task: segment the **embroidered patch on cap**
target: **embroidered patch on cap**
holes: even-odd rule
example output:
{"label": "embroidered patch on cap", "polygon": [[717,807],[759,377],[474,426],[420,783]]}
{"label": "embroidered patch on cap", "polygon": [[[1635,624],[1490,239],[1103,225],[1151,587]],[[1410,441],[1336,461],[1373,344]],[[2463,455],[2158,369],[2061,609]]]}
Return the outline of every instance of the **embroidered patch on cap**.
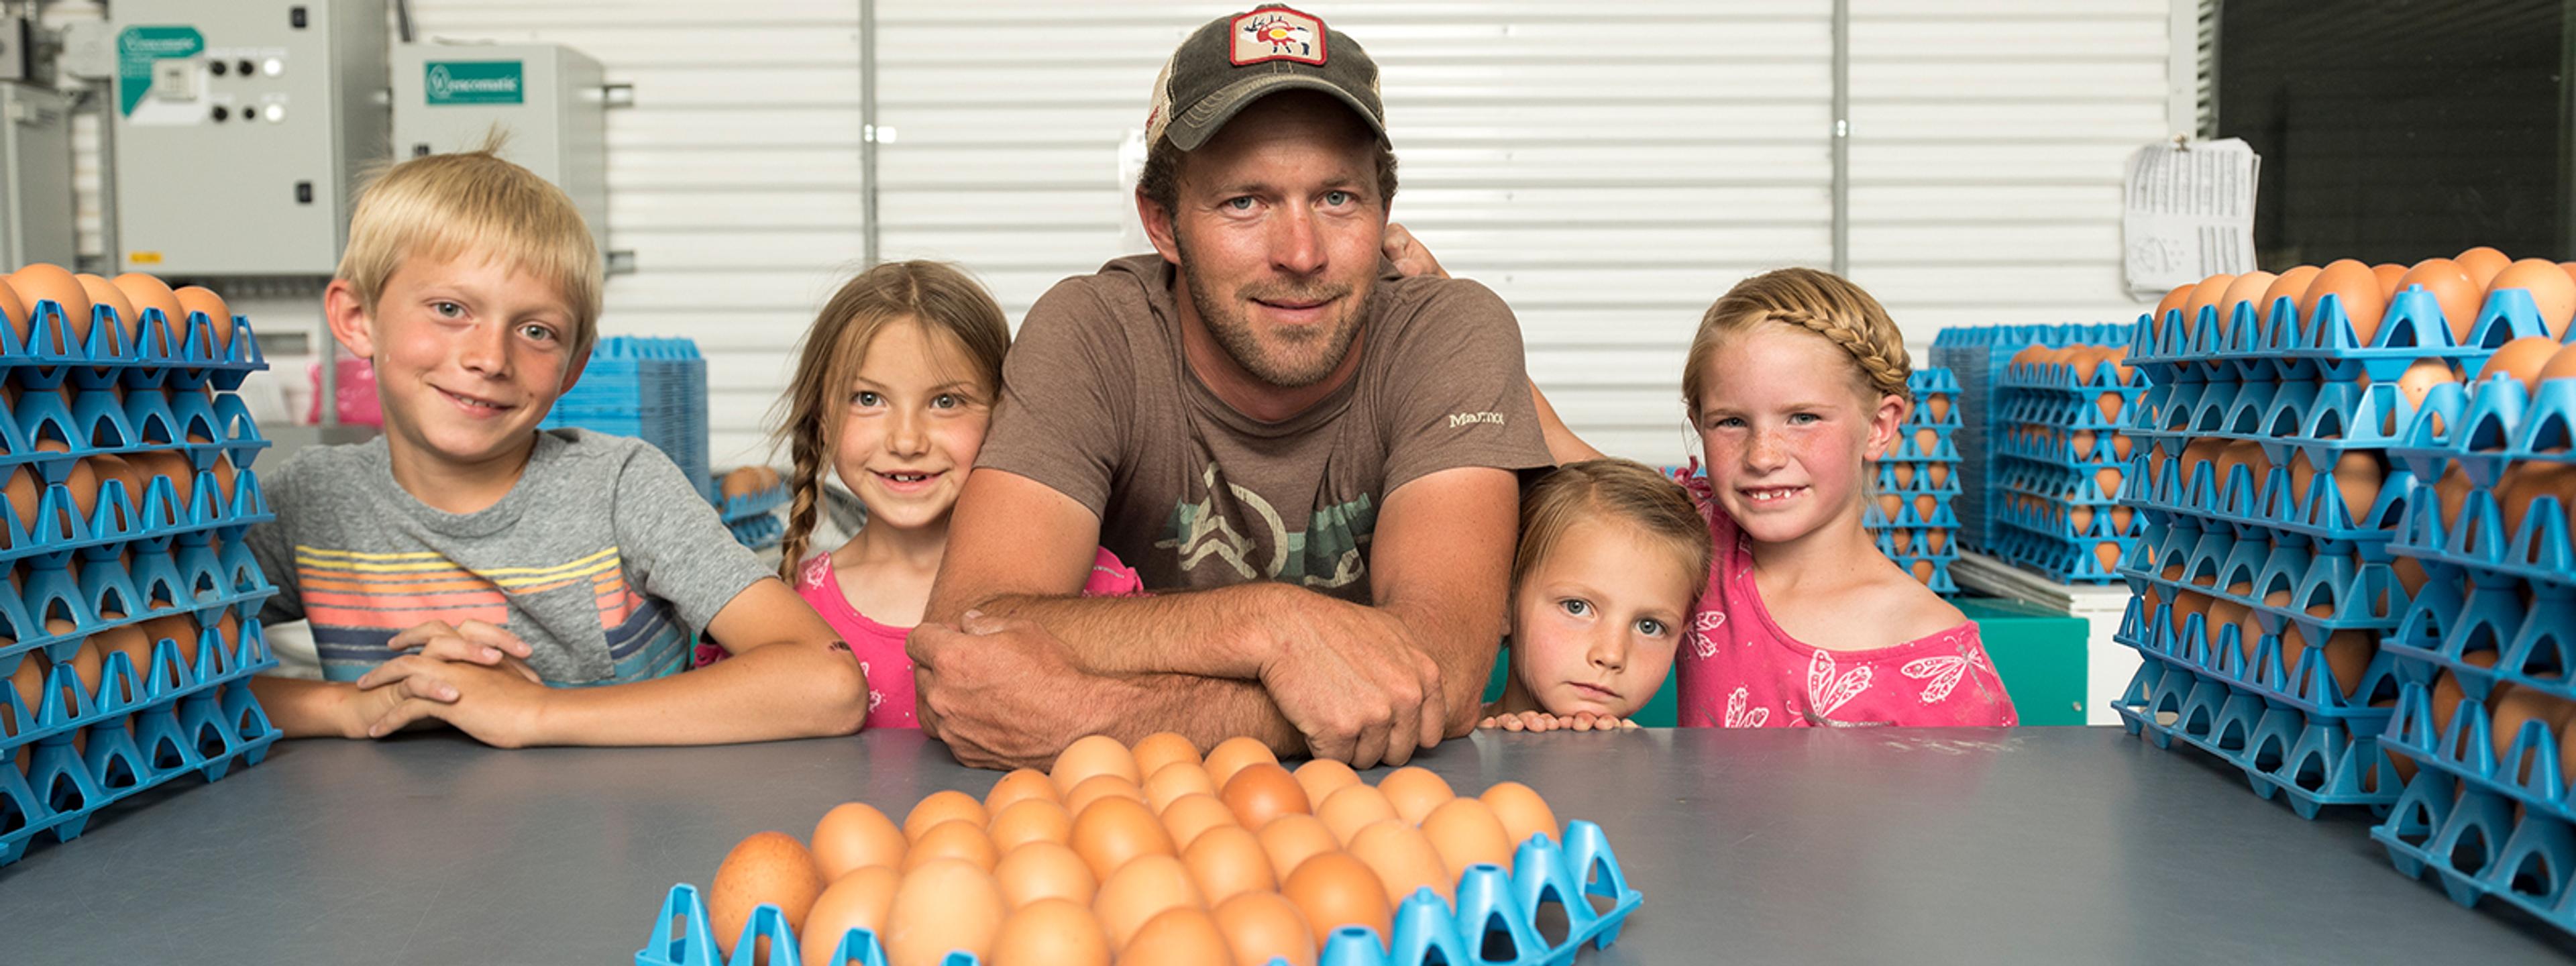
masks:
{"label": "embroidered patch on cap", "polygon": [[1238,16],[1231,23],[1231,62],[1239,67],[1278,59],[1320,66],[1326,62],[1326,34],[1320,18],[1284,7],[1267,7]]}

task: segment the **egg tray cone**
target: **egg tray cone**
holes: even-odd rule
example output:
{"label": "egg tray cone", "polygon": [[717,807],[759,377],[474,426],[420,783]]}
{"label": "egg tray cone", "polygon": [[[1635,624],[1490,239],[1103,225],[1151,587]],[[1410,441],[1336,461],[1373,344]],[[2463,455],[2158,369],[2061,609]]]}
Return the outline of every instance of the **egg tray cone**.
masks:
{"label": "egg tray cone", "polygon": [[2565,932],[2576,933],[2576,827],[2555,816],[2528,812],[2518,821],[2514,818],[2513,799],[2463,784],[2454,774],[2432,768],[2418,772],[2387,818],[2369,833],[2386,849],[2394,866],[2409,878],[2422,880],[2428,870],[2450,899],[2465,908],[2489,898],[2519,909]]}
{"label": "egg tray cone", "polygon": [[2394,762],[2375,733],[2357,733],[2336,719],[2312,719],[2295,708],[2274,706],[2252,691],[2231,687],[2227,681],[2155,660],[2144,661],[2114,708],[2125,730],[2167,750],[2177,741],[2215,756],[2243,771],[2253,791],[2263,799],[2283,798],[2302,819],[2312,819],[2328,806],[2364,806],[2380,814],[2401,794]]}
{"label": "egg tray cone", "polygon": [[[0,815],[10,819],[8,832],[0,833],[0,868],[17,861],[40,836],[65,844],[81,836],[93,816],[127,798],[193,772],[208,781],[221,780],[233,767],[257,764],[279,736],[250,690],[249,677],[278,666],[256,618],[242,620],[238,646],[227,647],[213,627],[203,629],[195,642],[157,641],[148,668],[135,668],[122,652],[106,657],[97,695],[86,694],[70,667],[57,665],[48,675],[42,707],[29,709],[0,687],[0,714],[23,723],[15,737],[0,743]],[[20,746],[32,744],[35,750],[24,774],[10,761]],[[74,735],[87,735],[85,750],[74,749]]]}
{"label": "egg tray cone", "polygon": [[[76,337],[61,303],[47,298],[28,306],[28,333],[23,340],[16,332],[16,321],[0,317],[0,369],[30,388],[54,388],[67,380],[79,388],[104,388],[111,385],[199,387],[211,383],[219,390],[234,391],[249,372],[268,368],[246,318],[239,316],[219,320],[197,311],[174,323],[158,309],[144,309],[130,329],[111,306],[93,305],[86,338]],[[213,337],[218,326],[229,327],[228,344],[219,350]]]}
{"label": "egg tray cone", "polygon": [[[1427,888],[1416,891],[1396,909],[1390,938],[1363,927],[1345,927],[1332,933],[1322,945],[1318,966],[1425,966],[1430,963],[1508,966],[1562,966],[1573,963],[1584,946],[1606,949],[1614,943],[1627,917],[1643,903],[1642,894],[1630,888],[1599,826],[1579,819],[1567,824],[1565,847],[1540,834],[1519,846],[1512,873],[1490,865],[1473,866],[1459,879],[1455,908]],[[696,887],[683,883],[670,889],[656,923],[653,939],[634,955],[634,966],[794,966],[800,962],[796,937],[774,905],[757,906],[729,960],[722,958],[713,938],[706,908]],[[860,928],[839,937],[834,962],[886,966],[885,955],[875,934]],[[1549,902],[1561,906],[1568,921],[1566,936],[1550,944],[1535,925],[1536,912]],[[940,966],[981,966],[973,954],[952,951]],[[770,940],[770,957],[761,962],[754,938]],[[1589,897],[1610,899],[1609,909],[1595,910]]]}

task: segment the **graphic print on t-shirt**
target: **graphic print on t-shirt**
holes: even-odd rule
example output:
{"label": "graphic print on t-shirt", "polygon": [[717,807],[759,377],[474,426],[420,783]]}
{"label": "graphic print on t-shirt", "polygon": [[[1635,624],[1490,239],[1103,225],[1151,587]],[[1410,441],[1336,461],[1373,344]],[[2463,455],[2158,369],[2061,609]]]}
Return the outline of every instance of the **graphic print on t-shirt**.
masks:
{"label": "graphic print on t-shirt", "polygon": [[395,654],[387,645],[397,633],[431,620],[454,625],[471,620],[508,626],[512,599],[568,590],[594,597],[614,670],[604,683],[640,680],[677,672],[684,666],[686,635],[662,602],[635,592],[626,580],[620,550],[613,546],[558,566],[469,569],[436,552],[366,553],[298,545],[294,548],[297,577],[326,679],[352,682]]}
{"label": "graphic print on t-shirt", "polygon": [[[1210,461],[1200,476],[1195,500],[1185,497],[1174,505],[1165,534],[1154,548],[1174,552],[1179,571],[1192,575],[1212,567],[1229,577],[1219,583],[1274,579],[1326,590],[1348,586],[1366,575],[1364,544],[1374,529],[1375,505],[1367,493],[1345,502],[1313,510],[1304,527],[1291,531],[1279,511],[1255,490],[1225,480],[1218,464]],[[1191,579],[1190,586],[1208,585]]]}

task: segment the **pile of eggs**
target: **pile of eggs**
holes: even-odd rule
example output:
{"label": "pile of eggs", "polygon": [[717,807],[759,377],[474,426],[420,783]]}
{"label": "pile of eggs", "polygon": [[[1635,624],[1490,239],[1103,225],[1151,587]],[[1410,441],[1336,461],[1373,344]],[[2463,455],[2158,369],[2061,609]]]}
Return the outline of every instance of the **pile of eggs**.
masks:
{"label": "pile of eggs", "polygon": [[[1945,587],[1946,565],[1957,530],[1950,526],[1899,526],[1909,506],[1927,524],[1940,518],[1940,511],[1949,507],[1957,459],[1935,457],[1948,433],[1958,394],[1949,391],[1917,392],[1902,431],[1910,439],[1915,456],[1887,455],[1878,461],[1886,470],[1885,482],[1897,492],[1882,489],[1875,497],[1887,525],[1872,524],[1869,531],[1882,551],[1926,586]],[[1903,492],[1925,489],[1943,492]]]}
{"label": "pile of eggs", "polygon": [[[1999,422],[1995,431],[2027,452],[2066,452],[2072,462],[2046,464],[2055,493],[2043,494],[2009,491],[1999,494],[2004,503],[2026,519],[2064,519],[2065,531],[2046,534],[2062,540],[2094,533],[2097,515],[2108,515],[2112,531],[2123,538],[2137,535],[2142,524],[2130,508],[2086,503],[2087,483],[2104,499],[2116,498],[2122,486],[2125,466],[2135,452],[2133,439],[2116,429],[2086,428],[2040,421]],[[2128,363],[2126,346],[2080,344],[2057,346],[2034,344],[2018,350],[2010,359],[2012,366],[2052,365],[2069,367],[2068,390],[2095,384],[2108,368],[2111,381],[2123,387],[2140,385],[2140,374]],[[2101,391],[2091,401],[2102,422],[2117,426],[2127,402],[2122,391]],[[2105,574],[2114,569],[2124,549],[2119,540],[2098,540],[2088,548]]]}
{"label": "pile of eggs", "polygon": [[0,279],[0,314],[5,316],[20,345],[25,345],[33,331],[32,314],[37,303],[50,300],[61,304],[64,330],[53,334],[64,348],[85,345],[91,337],[93,306],[103,305],[112,308],[119,344],[130,345],[144,309],[159,308],[170,324],[153,349],[165,355],[177,354],[176,341],[191,312],[202,312],[217,323],[210,332],[217,355],[227,352],[232,332],[230,310],[222,298],[206,288],[191,286],[173,289],[149,274],[129,273],[111,280],[93,274],[76,274],[56,265],[39,263],[24,266]]}
{"label": "pile of eggs", "polygon": [[[2493,292],[2519,289],[2529,294],[2552,345],[2566,338],[2571,319],[2576,319],[2576,262],[2554,263],[2539,258],[2514,260],[2492,247],[2473,247],[2452,258],[2429,258],[2410,266],[2388,263],[2372,265],[2348,258],[2321,266],[2297,266],[2278,274],[2256,270],[2242,275],[2220,274],[2172,289],[2156,306],[2154,318],[2161,321],[2169,311],[2180,309],[2185,319],[2196,319],[2204,307],[2215,308],[2220,326],[2231,327],[2236,306],[2250,302],[2259,316],[2284,297],[2292,299],[2302,319],[2310,319],[2325,296],[2334,294],[2350,321],[2357,344],[2367,346],[2378,335],[2387,307],[2397,294],[2419,286],[2434,297],[2455,343],[2467,345],[2481,309]],[[2535,345],[2522,350],[2525,354],[2540,352]],[[2516,378],[2532,378],[2516,369]],[[2576,368],[2576,359],[2561,364]]]}
{"label": "pile of eggs", "polygon": [[1204,755],[1183,736],[1162,732],[1128,747],[1101,735],[1080,739],[1061,752],[1049,773],[1024,768],[1005,775],[983,799],[947,790],[923,798],[899,824],[868,804],[848,802],[824,814],[807,843],[773,830],[744,839],[723,860],[707,893],[711,928],[729,957],[757,906],[775,905],[799,938],[804,966],[829,963],[847,930],[868,929],[882,940],[890,966],[936,966],[954,950],[971,953],[988,966],[1271,963],[1313,966],[1326,936],[1343,926],[1364,926],[1390,937],[1394,908],[1421,888],[1450,899],[1461,874],[1478,862],[1510,869],[1518,842],[1563,834],[1549,805],[1529,787],[1505,781],[1474,797],[1458,796],[1441,777],[1418,767],[1397,768],[1372,787],[1342,763],[1315,759],[1290,772],[1255,739],[1231,738]]}
{"label": "pile of eggs", "polygon": [[[2569,787],[2576,787],[2576,756],[2567,745],[2568,737],[2576,734],[2576,701],[2506,681],[2496,681],[2483,701],[2490,725],[2489,736],[2494,759],[2501,764],[2496,779],[2535,788],[2544,785],[2539,776],[2530,773],[2531,761],[2507,761],[2506,756],[2528,721],[2539,721],[2551,733],[2559,750],[2560,779]],[[2430,694],[2433,732],[2437,737],[2447,733],[2467,691],[2457,675],[2445,669],[2435,679]],[[2497,659],[2495,651],[2471,651],[2462,656],[2466,663],[2491,668]],[[2401,777],[2412,777],[2413,762],[2400,755],[2395,759]]]}

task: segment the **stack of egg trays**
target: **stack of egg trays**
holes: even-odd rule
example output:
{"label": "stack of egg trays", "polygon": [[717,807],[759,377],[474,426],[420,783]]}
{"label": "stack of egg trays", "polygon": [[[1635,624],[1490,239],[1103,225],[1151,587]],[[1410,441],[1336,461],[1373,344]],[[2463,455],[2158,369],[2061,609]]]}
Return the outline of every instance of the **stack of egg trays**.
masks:
{"label": "stack of egg trays", "polygon": [[[787,503],[790,495],[784,481],[762,491],[730,497],[716,496],[716,505],[721,520],[736,540],[748,548],[761,551],[782,544],[785,525],[774,512]],[[706,492],[720,495],[719,478],[711,476]]]}
{"label": "stack of egg trays", "polygon": [[[2381,742],[2421,767],[2390,815],[2372,834],[2404,874],[2419,879],[2430,868],[2451,898],[2465,906],[2490,895],[2565,930],[2576,933],[2576,796],[2561,765],[2575,750],[2541,721],[2524,721],[2499,757],[2489,700],[2500,682],[2565,699],[2576,699],[2568,672],[2576,663],[2576,550],[2569,543],[2576,515],[2554,495],[2535,498],[2511,531],[2493,490],[2506,470],[2520,463],[2576,463],[2569,449],[2576,418],[2576,380],[2545,381],[2534,394],[2513,378],[2500,376],[2471,386],[2438,385],[2394,455],[2420,479],[2437,479],[2456,462],[2473,485],[2455,519],[2447,519],[2430,484],[2414,488],[2394,551],[2422,562],[2431,579],[2382,647],[2412,670]],[[2445,671],[2459,681],[2463,696],[2445,729],[2436,719],[2429,681]]]}
{"label": "stack of egg trays", "polygon": [[545,427],[578,427],[608,434],[641,438],[663,450],[711,503],[720,502],[710,474],[706,365],[694,342],[690,339],[619,336],[600,339],[576,388],[561,397],[545,419]]}
{"label": "stack of egg trays", "polygon": [[[16,406],[0,405],[0,471],[32,465],[43,485],[33,521],[0,501],[0,639],[0,676],[12,675],[28,660],[49,667],[32,707],[11,687],[0,690],[0,866],[16,861],[40,833],[71,841],[100,809],[185,773],[219,780],[235,762],[254,765],[277,736],[249,690],[248,677],[276,665],[255,617],[273,589],[240,538],[250,525],[272,519],[249,463],[268,445],[232,390],[266,364],[246,320],[193,314],[176,323],[150,308],[131,326],[108,306],[94,307],[87,340],[74,340],[59,302],[36,302],[23,342],[13,321],[0,325],[0,365],[18,389]],[[182,452],[196,471],[184,498],[167,477],[155,477],[142,494],[129,493],[123,480],[101,479],[91,512],[83,514],[63,482],[81,457],[149,450]],[[199,622],[196,640],[156,640],[148,667],[137,668],[123,653],[106,655],[94,694],[66,662],[88,636],[111,627],[184,613]],[[220,454],[239,469],[229,493],[209,468]],[[228,611],[242,630],[228,643],[216,627]],[[219,353],[212,340],[217,325],[230,325],[229,345]],[[54,620],[69,621],[68,633],[47,630]]]}
{"label": "stack of egg trays", "polygon": [[1879,460],[1874,499],[1864,518],[1880,551],[1943,596],[1958,591],[1949,566],[1958,558],[1957,519],[1951,509],[1963,487],[1956,471],[1961,460],[1954,439],[1963,417],[1958,405],[1959,386],[1953,374],[1942,368],[1924,368],[1910,374],[1907,382],[1915,403],[1899,433],[1897,450]]}
{"label": "stack of egg trays", "polygon": [[739,520],[724,523],[727,529],[737,542],[753,550],[765,550],[782,545],[786,525],[777,515],[764,513]]}
{"label": "stack of egg trays", "polygon": [[2103,361],[2088,375],[2065,363],[2008,364],[1998,384],[1995,418],[1999,427],[2014,428],[1997,438],[1988,491],[2006,497],[1991,508],[1998,523],[1991,548],[2000,558],[2064,583],[2107,583],[2117,580],[2116,564],[2134,546],[2144,528],[2142,519],[2117,503],[2128,461],[2118,454],[2121,437],[2152,380],[2146,370],[2134,368],[2124,380],[2117,365]]}
{"label": "stack of egg trays", "polygon": [[[1459,877],[1456,907],[1428,888],[1419,889],[1396,908],[1390,938],[1364,927],[1346,926],[1331,934],[1321,949],[1318,966],[1467,966],[1562,966],[1573,963],[1583,947],[1606,949],[1614,943],[1627,917],[1642,903],[1642,894],[1630,888],[1599,826],[1579,819],[1568,824],[1563,848],[1542,833],[1519,846],[1511,872],[1489,864],[1474,865]],[[801,963],[796,936],[774,905],[757,906],[729,960],[721,957],[697,888],[681,883],[670,890],[655,926],[654,938],[634,955],[634,966],[794,966]],[[837,938],[832,962],[887,966],[886,956],[875,934],[856,928]],[[1539,910],[1552,903],[1562,909],[1567,924],[1565,937],[1551,944],[1538,930]],[[979,960],[968,952],[952,952],[941,966],[978,966]],[[756,938],[768,938],[770,955],[765,962],[758,957]],[[1596,908],[1592,898],[1609,900],[1607,908]],[[1268,966],[1282,966],[1287,960],[1274,958]]]}
{"label": "stack of egg trays", "polygon": [[1997,421],[1991,405],[1998,380],[2012,355],[2030,345],[2119,344],[2128,338],[2128,326],[2072,323],[1952,327],[1938,332],[1930,354],[1932,365],[1952,371],[1959,386],[1958,408],[1964,415],[1954,444],[1963,459],[1958,471],[1964,490],[1975,495],[1959,502],[1956,511],[1961,524],[1959,536],[1970,547],[1992,550],[1995,531],[1994,512],[2001,504],[2000,494],[1987,484]]}
{"label": "stack of egg trays", "polygon": [[[2120,497],[2147,517],[2151,536],[2120,568],[2134,595],[2116,640],[2148,657],[2116,708],[2126,728],[2166,746],[2174,735],[2243,767],[2257,784],[2286,791],[2303,817],[2328,804],[2358,804],[2384,811],[2399,795],[2397,762],[2379,738],[2392,716],[2391,693],[2428,673],[2383,646],[2351,694],[2338,694],[2315,647],[2289,668],[2280,653],[2284,621],[2299,624],[2303,640],[2317,642],[2336,630],[2388,631],[2417,605],[2393,578],[2394,541],[2421,469],[2400,456],[2401,442],[2421,415],[2395,383],[2420,358],[2446,359],[2474,377],[2496,345],[2540,329],[2528,292],[2507,290],[2492,294],[2468,343],[2457,343],[2430,293],[2412,286],[2393,300],[2372,340],[2358,340],[2337,298],[2328,297],[2304,320],[2288,297],[2263,310],[2240,303],[2223,326],[2215,307],[2187,320],[2179,310],[2141,318],[2128,358],[2154,381],[2131,417],[2135,451]],[[2185,588],[2251,608],[2263,633],[2248,659],[2240,628],[2210,627],[2201,614],[2175,625],[2173,599]],[[2355,450],[2387,451],[2393,464],[2368,508],[2350,507],[2330,472],[2341,456]],[[2205,439],[2257,442],[2269,469],[2182,460],[2186,444]],[[2241,563],[2284,548],[2306,548],[2313,562],[2345,561],[2285,587],[2278,569],[2249,572]],[[2295,732],[2306,755],[2284,762],[2272,748],[2240,739],[2250,714],[2256,730],[2274,739]],[[2263,602],[2287,588],[2299,613]],[[2311,606],[2324,606],[2335,624],[2302,619]],[[2421,408],[2429,412],[2445,390],[2456,397],[2459,386],[2438,386]],[[2294,462],[2314,471],[2304,487],[2295,485]]]}

